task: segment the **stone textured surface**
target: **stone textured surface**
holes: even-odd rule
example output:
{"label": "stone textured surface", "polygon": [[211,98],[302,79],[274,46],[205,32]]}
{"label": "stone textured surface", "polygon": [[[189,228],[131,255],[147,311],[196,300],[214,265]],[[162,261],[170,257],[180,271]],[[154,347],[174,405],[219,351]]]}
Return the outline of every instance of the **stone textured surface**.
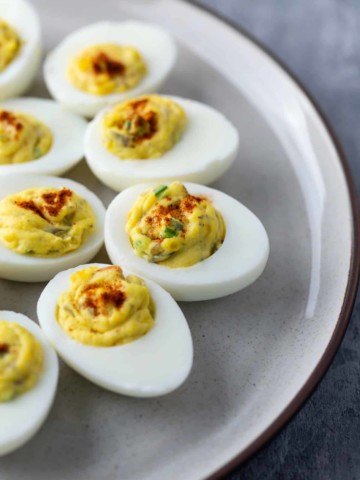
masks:
{"label": "stone textured surface", "polygon": [[[360,64],[360,45],[358,33],[360,26],[360,4],[355,0],[302,0],[297,2],[285,0],[202,0],[202,4],[212,7],[256,36],[290,67],[316,99],[337,133],[349,161],[358,192],[360,188],[360,166],[359,161],[360,139],[359,135],[360,121],[360,84],[359,80]],[[360,361],[360,303],[358,299],[344,340],[327,374],[313,395],[284,430],[261,451],[227,478],[231,480],[296,480],[300,479],[315,480],[358,480],[360,476]]]}

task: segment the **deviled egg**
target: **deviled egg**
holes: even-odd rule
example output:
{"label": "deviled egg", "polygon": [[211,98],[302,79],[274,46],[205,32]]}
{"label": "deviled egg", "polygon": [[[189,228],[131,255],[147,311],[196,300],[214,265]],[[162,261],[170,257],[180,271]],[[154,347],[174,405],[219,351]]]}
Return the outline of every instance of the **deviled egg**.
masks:
{"label": "deviled egg", "polygon": [[263,271],[267,262],[269,251],[269,242],[267,234],[260,220],[248,209],[238,201],[222,192],[198,184],[174,182],[170,184],[158,185],[136,185],[121,192],[112,202],[108,208],[105,220],[105,243],[107,251],[112,262],[158,283],[169,292],[175,299],[185,301],[205,300],[224,296],[245,288],[259,277]]}
{"label": "deviled egg", "polygon": [[83,146],[83,140],[87,124],[83,118],[67,111],[52,100],[36,98],[19,98],[8,100],[0,103],[0,175],[9,174],[32,174],[60,175],[76,165],[82,158],[84,153]]}
{"label": "deviled egg", "polygon": [[89,25],[74,32],[64,39],[48,56],[44,65],[44,75],[47,86],[53,97],[67,108],[88,117],[92,117],[102,108],[112,102],[122,100],[142,93],[156,91],[162,84],[170,72],[175,62],[176,56],[176,46],[170,35],[160,27],[148,23],[136,21],[124,22],[101,22]]}
{"label": "deviled egg", "polygon": [[93,258],[102,246],[105,210],[100,200],[83,185],[68,179],[53,177],[28,175],[21,177],[10,175],[0,178],[0,278],[29,282],[33,282],[49,280],[58,272]]}
{"label": "deviled egg", "polygon": [[41,33],[38,15],[32,5],[27,0],[0,0],[0,100],[20,95],[26,91],[36,76],[40,64],[41,56]]}
{"label": "deviled egg", "polygon": [[151,397],[166,394],[177,388],[185,381],[191,369],[193,358],[193,349],[191,335],[185,318],[179,307],[169,294],[152,281],[144,280],[117,266],[101,264],[90,264],[80,266],[60,273],[47,284],[38,301],[37,312],[40,324],[45,334],[65,362],[84,377],[106,389],[126,395],[140,397]]}
{"label": "deviled egg", "polygon": [[58,361],[54,350],[46,339],[44,334],[37,324],[24,315],[9,311],[0,311],[0,456],[9,453],[18,448],[34,436],[44,422],[52,405],[56,390],[58,378]]}
{"label": "deviled egg", "polygon": [[85,138],[85,156],[89,166],[93,172],[104,184],[117,191],[141,182],[160,182],[177,180],[196,182],[207,184],[216,180],[230,167],[236,156],[239,144],[239,138],[237,130],[222,114],[211,107],[193,100],[177,97],[168,97],[157,95],[144,95],[107,108],[100,112],[88,126]]}

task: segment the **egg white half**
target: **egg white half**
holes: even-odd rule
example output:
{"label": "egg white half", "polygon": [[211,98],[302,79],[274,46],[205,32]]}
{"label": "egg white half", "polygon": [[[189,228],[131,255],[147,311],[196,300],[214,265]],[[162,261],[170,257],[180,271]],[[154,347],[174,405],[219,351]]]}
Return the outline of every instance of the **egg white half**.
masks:
{"label": "egg white half", "polygon": [[234,126],[227,120],[225,116],[213,108],[202,103],[193,100],[172,96],[167,97],[178,103],[186,112],[188,119],[187,127],[181,139],[174,147],[159,158],[153,159],[131,160],[121,159],[107,150],[102,141],[102,125],[104,117],[113,107],[109,106],[100,112],[88,126],[85,137],[85,157],[90,168],[93,172],[103,183],[116,191],[120,191],[137,183],[146,182],[160,183],[177,180],[182,181],[199,182],[206,184],[213,182],[229,168],[237,155],[239,144],[239,135]]}
{"label": "egg white half", "polygon": [[37,324],[24,315],[9,311],[0,311],[0,320],[16,323],[28,330],[38,341],[41,345],[43,350],[43,370],[38,381],[31,390],[20,395],[13,400],[0,403],[0,456],[7,454],[20,447],[33,437],[45,420],[53,403],[56,391],[58,379],[58,360],[55,351],[48,342],[44,334]]}
{"label": "egg white half", "polygon": [[219,210],[224,219],[226,227],[226,234],[222,246],[212,255],[206,259],[190,267],[176,269],[149,262],[135,254],[125,229],[128,214],[139,195],[151,186],[142,184],[131,187],[118,194],[109,206],[105,217],[105,243],[108,254],[112,262],[156,282],[168,291],[178,301],[191,301],[206,300],[225,296],[245,288],[256,280],[262,273],[266,265],[269,253],[269,241],[266,231],[259,219],[246,207],[235,199],[220,191],[201,185],[189,183],[184,183],[190,194],[197,196],[204,195],[212,201],[215,208]]}
{"label": "egg white half", "polygon": [[0,278],[26,282],[37,282],[49,280],[57,273],[63,270],[88,261],[92,259],[100,249],[103,243],[103,234],[105,213],[105,209],[102,203],[97,196],[81,184],[69,179],[54,177],[29,175],[22,177],[11,175],[0,177],[0,201],[7,196],[34,187],[52,187],[56,188],[67,187],[83,198],[88,201],[92,208],[96,219],[96,224],[94,229],[81,247],[74,251],[57,258],[43,258],[15,253],[4,245],[0,243]]}
{"label": "egg white half", "polygon": [[14,164],[0,165],[0,175],[11,174],[23,174],[27,173],[49,175],[61,175],[74,166],[82,159],[84,154],[83,141],[87,123],[83,118],[66,110],[54,101],[45,99],[35,98],[16,98],[0,103],[0,109],[32,115],[46,125],[51,131],[53,138],[53,143],[47,154],[36,160],[18,164]]}
{"label": "egg white half", "polygon": [[[92,117],[102,108],[112,102],[119,101],[134,96],[155,91],[160,87],[167,77],[175,63],[177,52],[176,46],[170,35],[161,28],[153,24],[137,21],[128,21],[124,22],[100,22],[86,26],[74,32],[68,36],[47,56],[44,66],[44,75],[47,86],[53,97],[67,108],[75,112],[88,117]],[[144,78],[137,86],[122,93],[116,93],[105,95],[97,95],[89,94],[78,89],[69,82],[66,75],[69,63],[73,57],[90,45],[112,43],[136,47],[143,57],[149,71]]]}
{"label": "egg white half", "polygon": [[[58,298],[69,287],[71,273],[92,266],[107,267],[103,264],[82,265],[60,273],[51,280],[43,291],[38,301],[37,312],[40,324],[45,334],[63,360],[76,371],[94,383],[113,392],[136,397],[152,397],[167,394],[180,386],[189,375],[193,360],[193,348],[191,334],[184,316],[179,307],[169,294],[152,281],[146,280],[146,284],[155,304],[156,314],[154,327],[144,336],[128,344],[111,347],[98,347],[85,345],[70,338],[60,326],[56,320],[55,311]],[[128,276],[130,272],[124,270],[124,275]]]}
{"label": "egg white half", "polygon": [[39,18],[33,6],[27,0],[0,0],[0,17],[4,20],[13,28],[14,28],[23,41],[21,48],[16,58],[8,65],[4,71],[0,73],[0,100],[20,95],[25,92],[33,81],[39,69],[41,58],[41,32]]}

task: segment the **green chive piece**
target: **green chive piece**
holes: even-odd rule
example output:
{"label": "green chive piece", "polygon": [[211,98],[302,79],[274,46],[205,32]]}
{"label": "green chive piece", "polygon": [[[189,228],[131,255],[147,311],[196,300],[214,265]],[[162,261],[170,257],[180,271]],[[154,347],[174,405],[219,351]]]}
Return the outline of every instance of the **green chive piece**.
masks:
{"label": "green chive piece", "polygon": [[134,248],[137,249],[141,247],[142,245],[142,240],[135,240],[133,246],[134,244]]}
{"label": "green chive piece", "polygon": [[183,224],[178,220],[174,218],[171,218],[171,225],[172,227],[176,232],[183,229]]}
{"label": "green chive piece", "polygon": [[42,155],[42,151],[39,147],[35,147],[34,152],[34,158],[37,159],[41,157]]}
{"label": "green chive piece", "polygon": [[174,229],[167,227],[166,226],[163,233],[163,237],[166,238],[171,238],[176,236],[177,234],[177,233]]}
{"label": "green chive piece", "polygon": [[153,190],[155,196],[159,198],[167,189],[168,187],[165,185],[161,185],[157,187]]}
{"label": "green chive piece", "polygon": [[131,121],[129,120],[127,120],[124,124],[125,129],[129,131],[131,127]]}

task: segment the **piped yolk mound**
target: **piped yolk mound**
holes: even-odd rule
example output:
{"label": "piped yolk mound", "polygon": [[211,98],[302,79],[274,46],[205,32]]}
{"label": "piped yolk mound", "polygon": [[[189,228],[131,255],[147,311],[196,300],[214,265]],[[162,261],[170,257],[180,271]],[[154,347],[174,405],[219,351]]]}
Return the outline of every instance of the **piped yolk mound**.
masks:
{"label": "piped yolk mound", "polygon": [[115,93],[122,93],[138,85],[147,73],[147,67],[139,51],[131,46],[124,46],[113,44],[102,44],[90,46],[85,49],[72,59],[68,67],[67,76],[69,82],[76,88],[87,93],[95,95],[105,95]]}
{"label": "piped yolk mound", "polygon": [[204,260],[216,252],[223,242],[225,235],[225,224],[221,213],[216,210],[208,198],[190,195],[184,186],[178,182],[174,182],[169,185],[161,185],[147,190],[139,197],[128,214],[128,220],[126,226],[126,230],[135,253],[148,261],[174,268],[189,267]]}
{"label": "piped yolk mound", "polygon": [[125,278],[120,267],[116,266],[102,267],[91,267],[78,271],[71,276],[69,289],[62,294],[58,299],[56,315],[58,323],[71,338],[88,345],[107,347],[125,344],[133,341],[145,335],[154,325],[154,309],[148,288],[142,280],[135,276],[129,276]]}
{"label": "piped yolk mound", "polygon": [[8,65],[16,58],[20,50],[21,46],[21,40],[16,31],[6,22],[0,18],[0,73],[5,70]]}
{"label": "piped yolk mound", "polygon": [[53,140],[52,134],[49,128],[37,119],[29,115],[21,113],[16,113],[4,110],[0,110],[0,164],[17,164],[35,160],[43,156],[50,150]]}
{"label": "piped yolk mound", "polygon": [[84,242],[93,230],[95,225],[95,217],[92,209],[87,201],[68,188],[33,188],[9,196],[0,201],[0,241],[7,247],[17,253],[42,257],[58,257],[78,249]]}
{"label": "piped yolk mound", "polygon": [[104,146],[113,154],[124,159],[140,159],[157,158],[161,156],[167,151],[173,148],[183,135],[187,122],[186,114],[182,107],[172,100],[158,95],[146,95],[122,103],[114,107],[104,118],[102,133]]}
{"label": "piped yolk mound", "polygon": [[30,332],[21,326],[15,323],[0,320],[0,402],[5,402],[13,399],[17,396],[31,389],[37,383],[42,371],[43,363],[43,353],[41,345]]}

